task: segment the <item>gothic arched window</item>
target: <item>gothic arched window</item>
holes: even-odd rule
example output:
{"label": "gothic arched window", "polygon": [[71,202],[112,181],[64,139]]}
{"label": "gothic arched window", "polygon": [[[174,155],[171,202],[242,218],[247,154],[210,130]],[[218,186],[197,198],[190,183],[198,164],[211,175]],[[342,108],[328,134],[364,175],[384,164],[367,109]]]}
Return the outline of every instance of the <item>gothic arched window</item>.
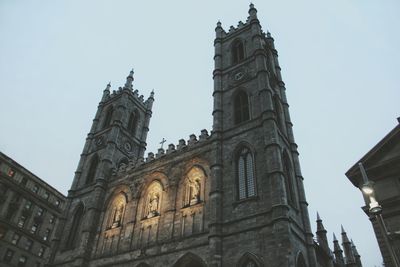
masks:
{"label": "gothic arched window", "polygon": [[119,227],[122,225],[126,204],[126,196],[122,193],[120,193],[114,198],[109,207],[108,219],[107,224],[107,229],[110,229]]}
{"label": "gothic arched window", "polygon": [[307,267],[304,257],[302,253],[299,253],[297,257],[296,263],[296,267]]}
{"label": "gothic arched window", "polygon": [[258,257],[252,253],[246,252],[241,258],[238,262],[236,266],[241,267],[255,267],[264,266]]}
{"label": "gothic arched window", "polygon": [[162,188],[161,184],[157,181],[153,181],[155,182],[152,182],[147,190],[145,197],[144,210],[143,208],[144,214],[143,218],[151,218],[160,215],[161,208]]}
{"label": "gothic arched window", "polygon": [[279,97],[276,94],[273,98],[274,109],[276,114],[276,118],[278,127],[283,131],[284,127],[283,115],[281,106]]}
{"label": "gothic arched window", "polygon": [[253,156],[251,152],[248,148],[245,147],[241,149],[237,159],[237,174],[238,196],[239,200],[245,199],[251,197],[256,196],[256,185],[254,171],[254,167]]}
{"label": "gothic arched window", "polygon": [[185,179],[185,189],[183,202],[183,206],[189,206],[194,205],[201,202],[204,196],[203,194],[205,177],[203,170],[198,167],[193,167],[188,173]]}
{"label": "gothic arched window", "polygon": [[284,152],[283,157],[283,170],[285,178],[285,186],[288,204],[293,204],[294,202],[295,195],[294,191],[292,174],[290,161],[289,157],[286,152]]}
{"label": "gothic arched window", "polygon": [[99,160],[97,155],[94,155],[91,160],[89,169],[87,174],[85,183],[86,185],[91,183],[93,182],[95,177],[98,164]]}
{"label": "gothic arched window", "polygon": [[102,128],[106,128],[107,127],[111,124],[113,113],[114,111],[113,106],[110,106],[107,111],[106,114],[104,121],[103,126]]}
{"label": "gothic arched window", "polygon": [[243,91],[239,91],[241,92],[237,93],[234,99],[234,114],[235,124],[237,124],[250,119],[249,112],[249,108],[248,95]]}
{"label": "gothic arched window", "polygon": [[138,119],[139,119],[137,111],[131,113],[129,118],[128,125],[128,131],[133,135],[135,135],[136,130],[138,123]]}
{"label": "gothic arched window", "polygon": [[243,60],[244,58],[244,46],[242,41],[238,40],[234,42],[232,46],[232,60],[233,64],[235,64]]}
{"label": "gothic arched window", "polygon": [[83,205],[81,204],[79,204],[75,211],[69,233],[67,237],[66,246],[64,246],[68,249],[70,249],[75,248],[75,247],[77,244],[79,233],[79,226],[81,225],[84,209]]}

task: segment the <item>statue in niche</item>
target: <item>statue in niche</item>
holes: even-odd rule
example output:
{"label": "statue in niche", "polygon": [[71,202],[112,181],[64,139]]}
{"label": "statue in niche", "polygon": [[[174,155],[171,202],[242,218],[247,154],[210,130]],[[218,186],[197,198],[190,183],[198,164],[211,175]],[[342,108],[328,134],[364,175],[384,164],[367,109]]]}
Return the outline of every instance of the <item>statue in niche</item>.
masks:
{"label": "statue in niche", "polygon": [[150,194],[148,206],[148,213],[147,218],[151,218],[158,215],[159,197],[160,199],[158,192],[151,192]]}
{"label": "statue in niche", "polygon": [[114,208],[114,212],[113,221],[111,228],[115,228],[121,226],[122,220],[122,216],[124,208],[124,206],[123,204],[119,204],[118,206]]}
{"label": "statue in niche", "polygon": [[189,186],[190,190],[190,205],[192,205],[196,204],[200,202],[200,181],[198,180],[193,180],[195,181],[191,181]]}

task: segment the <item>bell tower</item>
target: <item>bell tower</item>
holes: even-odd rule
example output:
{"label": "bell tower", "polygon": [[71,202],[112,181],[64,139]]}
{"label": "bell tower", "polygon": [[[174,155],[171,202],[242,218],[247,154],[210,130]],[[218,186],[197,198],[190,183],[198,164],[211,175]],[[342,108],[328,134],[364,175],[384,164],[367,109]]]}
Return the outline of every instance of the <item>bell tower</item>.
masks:
{"label": "bell tower", "polygon": [[[214,84],[213,135],[215,142],[215,161],[211,166],[215,178],[210,195],[213,212],[210,230],[214,262],[223,266],[235,264],[228,261],[236,255],[227,255],[225,251],[237,252],[227,248],[239,246],[245,250],[252,251],[261,258],[268,259],[270,266],[300,266],[297,262],[304,262],[308,266],[317,266],[303,183],[296,144],[293,136],[285,85],[282,79],[278,56],[271,33],[263,31],[257,16],[257,10],[251,3],[246,22],[239,22],[236,28],[232,26],[226,32],[222,27],[221,21],[217,23],[216,31],[214,60],[215,66],[213,74]],[[252,262],[257,267],[257,258],[243,258],[243,262]],[[253,249],[256,242],[259,249]],[[222,263],[217,261],[223,257]]]}
{"label": "bell tower", "polygon": [[135,161],[143,157],[146,147],[146,141],[151,116],[154,97],[154,92],[145,100],[143,96],[138,94],[138,90],[133,90],[133,69],[126,79],[125,85],[117,90],[110,92],[111,87],[110,82],[105,88],[89,133],[86,140],[71,188],[68,193],[68,201],[63,226],[59,228],[58,235],[61,239],[55,241],[57,254],[51,256],[54,263],[67,261],[74,262],[74,266],[87,266],[100,211],[103,207],[104,197],[108,184],[111,180],[113,170],[118,168],[123,164],[128,165],[130,161]]}

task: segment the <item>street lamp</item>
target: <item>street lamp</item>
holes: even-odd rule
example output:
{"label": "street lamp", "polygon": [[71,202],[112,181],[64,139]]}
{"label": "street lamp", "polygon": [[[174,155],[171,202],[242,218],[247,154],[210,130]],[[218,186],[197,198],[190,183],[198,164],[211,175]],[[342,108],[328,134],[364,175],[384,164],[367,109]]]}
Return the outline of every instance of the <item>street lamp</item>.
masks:
{"label": "street lamp", "polygon": [[367,175],[363,166],[361,162],[358,163],[363,180],[363,185],[361,186],[361,190],[365,196],[367,196],[369,200],[369,214],[373,215],[378,223],[380,230],[384,240],[385,244],[388,249],[394,266],[396,267],[400,267],[400,264],[398,259],[390,242],[389,237],[390,233],[388,233],[387,229],[382,216],[382,207],[377,201],[375,197],[374,185],[374,181],[369,181]]}

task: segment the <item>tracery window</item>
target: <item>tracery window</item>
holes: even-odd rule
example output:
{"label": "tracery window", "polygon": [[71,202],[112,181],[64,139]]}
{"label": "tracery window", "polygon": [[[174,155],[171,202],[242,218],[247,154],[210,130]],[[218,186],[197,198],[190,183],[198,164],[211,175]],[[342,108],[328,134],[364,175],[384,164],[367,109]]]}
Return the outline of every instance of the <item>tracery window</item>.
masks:
{"label": "tracery window", "polygon": [[238,40],[234,42],[232,46],[232,60],[233,64],[235,64],[239,62],[244,59],[244,46],[242,41]]}
{"label": "tracery window", "polygon": [[286,152],[283,155],[283,169],[285,177],[285,186],[288,204],[294,204],[295,192],[294,194],[293,180],[291,172],[291,166],[289,158]]}
{"label": "tracery window", "polygon": [[160,215],[161,205],[162,192],[162,188],[161,184],[157,181],[154,181],[149,187],[146,194],[144,210],[144,218],[151,218]]}
{"label": "tracery window", "polygon": [[88,184],[94,181],[95,176],[98,164],[98,156],[96,155],[94,155],[91,160],[89,169],[86,177],[86,181],[85,184]]}
{"label": "tracery window", "polygon": [[239,200],[245,199],[251,197],[256,196],[256,185],[255,180],[254,169],[253,156],[251,152],[248,148],[244,147],[241,150],[238,156],[237,163],[237,174],[238,194]]}
{"label": "tracery window", "polygon": [[138,114],[136,110],[135,112],[131,113],[129,118],[128,125],[128,131],[133,135],[135,135],[137,126],[138,124]]}
{"label": "tracery window", "polygon": [[122,193],[121,193],[115,197],[111,204],[109,208],[109,213],[108,224],[107,228],[110,229],[119,227],[122,225],[126,204],[126,196]]}
{"label": "tracery window", "polygon": [[249,108],[248,95],[243,91],[239,91],[241,92],[237,93],[234,99],[234,114],[235,124],[237,124],[250,119]]}
{"label": "tracery window", "polygon": [[103,128],[104,128],[108,127],[111,123],[112,118],[114,109],[113,110],[113,106],[110,106],[107,111],[106,114],[103,125],[102,129]]}
{"label": "tracery window", "polygon": [[66,248],[71,249],[75,247],[78,240],[79,232],[79,226],[81,225],[84,209],[83,205],[81,204],[80,203],[76,209],[73,219],[70,229],[68,236],[67,234]]}
{"label": "tracery window", "polygon": [[203,170],[198,167],[193,167],[188,173],[186,176],[184,185],[185,187],[184,197],[183,202],[183,206],[189,206],[197,204],[201,202],[203,197],[203,193],[205,180],[205,176]]}

